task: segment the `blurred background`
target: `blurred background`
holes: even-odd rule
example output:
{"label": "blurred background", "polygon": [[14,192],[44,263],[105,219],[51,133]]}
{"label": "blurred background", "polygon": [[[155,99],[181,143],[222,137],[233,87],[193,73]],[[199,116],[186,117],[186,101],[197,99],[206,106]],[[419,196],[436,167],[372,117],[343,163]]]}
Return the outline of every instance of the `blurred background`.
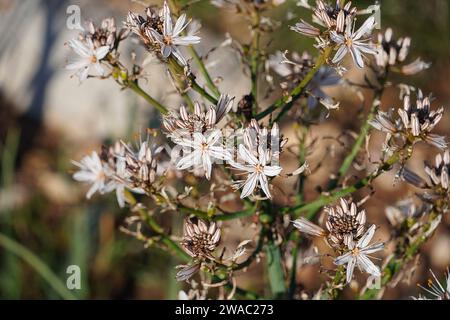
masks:
{"label": "blurred background", "polygon": [[[140,242],[123,234],[118,230],[128,213],[126,209],[120,210],[113,195],[95,196],[89,202],[85,198],[86,188],[70,179],[74,168],[70,161],[119,138],[130,141],[145,127],[159,127],[159,117],[143,100],[129,92],[123,91],[111,80],[89,80],[81,85],[63,68],[70,55],[65,42],[77,36],[78,31],[66,28],[67,9],[71,4],[80,6],[82,20],[91,19],[99,23],[102,18],[114,16],[119,26],[130,9],[141,11],[143,7],[133,1],[115,0],[78,1],[70,0],[0,0],[0,139],[0,233],[21,244],[22,259],[6,248],[4,237],[0,239],[0,299],[59,299],[60,295],[44,276],[50,271],[65,283],[67,265],[79,265],[82,271],[82,288],[72,292],[76,297],[90,299],[157,299],[176,298],[181,287],[174,279],[176,259],[157,249],[144,248]],[[412,36],[410,61],[419,56],[432,63],[432,68],[413,77],[392,79],[422,88],[425,93],[432,92],[436,98],[434,106],[450,106],[450,87],[448,81],[450,69],[450,2],[446,0],[412,1],[381,0],[382,29],[392,26],[395,36]],[[225,32],[245,43],[249,36],[245,21],[238,15],[211,6],[208,1],[199,1],[189,8],[189,15],[202,21],[200,52],[204,53],[225,40]],[[409,284],[400,284],[386,292],[385,298],[407,298],[418,293],[416,282],[424,283],[429,276],[427,268],[432,268],[440,278],[450,263],[450,220],[448,215],[433,239],[423,248],[420,263]],[[375,193],[365,206],[369,221],[382,225],[376,236],[382,240],[390,236],[384,208],[418,191],[402,183],[395,183],[393,172],[375,181]],[[207,65],[214,77],[222,76],[221,90],[239,98],[250,92],[250,84],[239,65],[239,60],[230,48],[213,54]],[[308,39],[293,33],[288,28],[307,12],[288,0],[270,14],[276,19],[289,20],[274,32],[266,49],[269,53],[284,49],[301,51],[311,45]],[[333,112],[324,124],[313,128],[313,137],[336,136],[358,128],[357,118],[361,104],[353,92],[331,91],[341,102],[341,112]],[[308,159],[312,165],[322,160],[322,168],[307,182],[306,197],[312,200],[317,194],[316,186],[325,184],[330,173],[338,167],[345,149],[332,140],[324,140]],[[172,107],[177,107],[180,101],[172,89],[162,66],[152,63],[147,69],[149,80],[144,86],[155,98]],[[239,285],[263,294],[264,269],[261,264],[252,266],[239,280]],[[324,279],[315,266],[307,266],[298,271],[298,285],[312,294]],[[423,176],[423,160],[433,160],[437,149],[420,145],[407,165]],[[390,88],[383,98],[383,108],[399,106],[398,91]],[[436,133],[450,137],[450,114],[447,109]],[[383,136],[374,133],[372,141],[374,159],[378,155]],[[127,60],[136,44],[129,40],[122,50],[122,54]],[[282,123],[285,135],[296,141],[291,123]],[[231,241],[243,240],[229,228],[227,236]],[[274,200],[281,205],[286,201],[279,190]],[[353,1],[360,8],[370,5],[371,1]],[[322,158],[330,148],[335,148],[334,157]],[[349,77],[360,79],[361,73],[351,71]],[[161,221],[170,227],[173,216]],[[144,60],[146,55],[140,50],[136,59]],[[360,199],[368,194],[367,190],[360,193]],[[288,167],[292,159],[284,159]],[[161,4],[156,1],[144,3]],[[288,184],[279,188],[290,188]]]}

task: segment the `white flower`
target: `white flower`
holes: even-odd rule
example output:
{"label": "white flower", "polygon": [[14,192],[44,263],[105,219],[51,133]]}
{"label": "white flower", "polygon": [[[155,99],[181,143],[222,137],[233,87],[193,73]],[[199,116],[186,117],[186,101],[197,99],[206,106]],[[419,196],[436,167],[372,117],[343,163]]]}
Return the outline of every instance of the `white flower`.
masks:
{"label": "white flower", "polygon": [[355,266],[356,264],[360,270],[370,274],[377,277],[381,276],[381,273],[379,269],[369,258],[369,254],[382,250],[384,247],[384,243],[377,243],[369,245],[369,243],[373,236],[375,232],[376,226],[372,225],[356,244],[356,246],[354,242],[349,243],[348,248],[350,251],[336,258],[334,262],[337,265],[347,265],[346,270],[346,279],[348,284],[351,280]]}
{"label": "white flower", "polygon": [[168,58],[172,54],[184,65],[188,64],[185,59],[177,47],[178,46],[187,46],[193,44],[199,43],[201,38],[195,35],[197,28],[185,35],[180,34],[186,29],[190,21],[186,22],[186,15],[182,14],[173,26],[171,13],[167,2],[164,2],[163,11],[163,34],[160,34],[156,29],[150,29],[150,32],[153,39],[161,45],[161,54],[164,58]]}
{"label": "white flower", "polygon": [[94,150],[91,155],[86,156],[82,158],[80,162],[72,161],[73,164],[80,168],[80,170],[73,174],[73,178],[78,181],[83,182],[91,183],[92,185],[85,196],[89,199],[96,192],[103,193],[108,189],[106,186],[107,180],[112,174],[108,166],[103,164],[97,153]]}
{"label": "white flower", "polygon": [[365,35],[371,32],[375,24],[375,18],[370,16],[364,23],[356,32],[354,31],[351,23],[347,23],[346,29],[343,35],[339,34],[335,31],[332,31],[330,35],[332,40],[338,45],[338,50],[332,61],[334,63],[339,63],[345,56],[349,51],[354,61],[359,68],[364,68],[363,53],[375,55],[377,52],[372,45],[373,44],[368,43],[371,39],[360,39]]}
{"label": "white flower", "polygon": [[100,61],[106,56],[110,50],[109,46],[103,46],[95,48],[93,43],[91,39],[87,38],[85,42],[75,39],[70,40],[68,43],[69,47],[77,53],[80,57],[80,58],[67,65],[65,69],[72,70],[77,70],[77,74],[81,82],[87,79],[90,67],[94,67],[99,74],[103,76],[106,73],[100,63]]}
{"label": "white flower", "polygon": [[177,170],[184,170],[191,167],[197,168],[202,167],[205,173],[206,178],[209,180],[211,176],[212,166],[212,159],[231,160],[231,154],[221,146],[218,143],[222,135],[220,130],[214,130],[206,135],[199,132],[194,132],[192,137],[175,139],[174,142],[185,147],[192,148],[193,150],[177,162]]}
{"label": "white flower", "polygon": [[235,163],[234,161],[229,164],[239,170],[248,172],[249,174],[246,180],[243,184],[243,189],[241,194],[241,198],[244,198],[252,194],[258,183],[265,194],[268,198],[272,198],[269,189],[269,185],[267,177],[273,177],[279,175],[282,170],[281,166],[271,166],[267,165],[268,156],[266,151],[260,145],[258,148],[258,158],[249,151],[245,146],[241,144],[238,150],[238,155],[246,164]]}

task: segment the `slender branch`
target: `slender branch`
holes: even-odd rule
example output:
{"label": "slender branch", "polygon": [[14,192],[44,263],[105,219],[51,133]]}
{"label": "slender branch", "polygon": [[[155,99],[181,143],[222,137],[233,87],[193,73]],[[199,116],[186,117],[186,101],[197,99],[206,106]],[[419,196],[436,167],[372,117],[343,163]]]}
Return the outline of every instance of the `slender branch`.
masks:
{"label": "slender branch", "polygon": [[67,288],[65,285],[55,273],[36,255],[28,249],[19,243],[0,232],[0,246],[11,252],[21,258],[27,263],[49,284],[63,299],[70,300],[75,300],[76,298]]}
{"label": "slender branch", "polygon": [[127,81],[127,87],[129,88],[142,97],[149,103],[155,107],[161,114],[166,114],[168,113],[168,109],[148,94],[138,85],[137,81]]}
{"label": "slender branch", "polygon": [[255,214],[256,208],[255,206],[248,208],[241,211],[236,212],[232,213],[228,213],[214,216],[214,220],[217,221],[226,221],[251,216]]}
{"label": "slender branch", "polygon": [[202,87],[197,83],[194,76],[190,74],[189,78],[191,82],[192,88],[198,93],[209,101],[214,104],[218,104],[218,100],[212,96]]}
{"label": "slender branch", "polygon": [[260,120],[277,110],[282,109],[280,113],[277,117],[275,121],[280,120],[282,116],[288,112],[292,107],[294,103],[297,99],[301,97],[308,84],[309,84],[313,77],[323,64],[325,64],[327,60],[333,51],[333,47],[328,47],[322,52],[318,58],[314,67],[310,69],[302,81],[291,91],[289,95],[284,96],[279,99],[271,106],[266,109],[255,116],[255,119]]}
{"label": "slender branch", "polygon": [[[288,212],[294,213],[294,216],[298,216],[300,213],[309,211],[312,217],[318,209],[338,200],[339,198],[344,197],[355,192],[360,189],[370,184],[370,183],[384,172],[390,169],[394,164],[406,156],[403,153],[403,149],[402,149],[395,152],[377,169],[372,173],[365,177],[361,179],[354,184],[345,188],[333,192],[328,195],[323,195],[317,199],[309,203],[305,204],[301,204],[287,209]],[[406,148],[407,152],[406,158],[410,158],[410,148]]]}
{"label": "slender branch", "polygon": [[212,91],[216,98],[220,97],[220,92],[214,83],[202,59],[192,45],[189,46],[189,52],[190,50],[192,56],[196,62],[200,69],[200,71],[205,79],[207,87]]}
{"label": "slender branch", "polygon": [[351,152],[347,155],[342,164],[336,176],[330,180],[328,186],[328,190],[332,190],[336,188],[341,177],[345,176],[345,175],[350,168],[354,160],[358,154],[364,142],[370,131],[371,127],[369,122],[373,119],[378,109],[380,102],[384,89],[385,78],[380,81],[382,84],[381,88],[376,89],[372,105],[369,112],[363,125],[360,129],[360,132],[352,147]]}
{"label": "slender branch", "polygon": [[[164,233],[164,229],[157,223],[153,216],[151,216],[144,208],[140,208],[137,210],[141,217],[147,224],[152,230],[154,232],[159,236],[161,242],[170,249],[177,255],[179,259],[186,262],[191,260],[191,257],[174,241],[170,237]],[[132,193],[125,189],[125,196],[127,200],[131,207],[137,206],[137,201]]]}
{"label": "slender branch", "polygon": [[194,75],[190,72],[187,76],[184,69],[175,58],[169,56],[168,61],[169,69],[177,80],[181,82],[186,79],[189,83],[190,87],[213,104],[217,104],[218,100],[207,92],[203,87],[198,84]]}
{"label": "slender branch", "polygon": [[268,276],[273,298],[278,299],[283,298],[286,292],[283,268],[282,269],[281,255],[280,248],[273,241],[269,241],[266,247],[266,259]]}

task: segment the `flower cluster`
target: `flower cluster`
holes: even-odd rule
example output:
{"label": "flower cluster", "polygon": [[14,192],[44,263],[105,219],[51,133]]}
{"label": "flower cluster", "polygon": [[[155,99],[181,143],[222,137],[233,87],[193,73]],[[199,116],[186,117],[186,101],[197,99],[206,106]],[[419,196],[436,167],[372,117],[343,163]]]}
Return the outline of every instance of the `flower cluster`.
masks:
{"label": "flower cluster", "polygon": [[340,199],[340,204],[335,207],[327,208],[326,211],[328,216],[326,222],[326,230],[303,218],[293,221],[293,225],[301,232],[312,235],[325,238],[328,244],[341,255],[334,260],[336,265],[340,265],[347,264],[347,282],[351,281],[355,265],[366,272],[375,276],[379,276],[381,271],[368,259],[367,255],[383,249],[383,243],[369,244],[375,232],[376,226],[372,225],[366,232],[366,215],[364,210],[358,212],[357,205],[353,202],[349,203],[344,199]]}
{"label": "flower cluster", "polygon": [[90,70],[93,66],[99,76],[106,76],[105,65],[105,61],[110,53],[117,58],[117,50],[119,43],[125,39],[128,35],[127,29],[122,29],[118,32],[113,18],[107,18],[102,21],[100,27],[95,27],[92,21],[87,23],[87,31],[79,35],[78,39],[73,39],[68,41],[68,45],[79,57],[75,60],[67,65],[66,69],[71,70],[75,70],[80,82],[82,82],[88,78]]}
{"label": "flower cluster", "polygon": [[[369,10],[359,11],[349,2],[336,1],[335,6],[319,0],[312,6],[305,0],[300,0],[297,4],[311,10],[312,22],[301,21],[291,28],[296,32],[314,38],[317,54],[280,51],[271,54],[262,47],[270,48],[268,39],[278,24],[265,12],[284,1],[212,1],[215,6],[233,8],[248,20],[250,41],[243,43],[228,35],[225,41],[201,55],[197,51],[199,24],[189,21],[177,2],[146,8],[145,15],[129,12],[123,29],[118,31],[113,19],[105,19],[97,28],[91,21],[85,33],[67,43],[80,57],[66,67],[76,71],[81,81],[93,76],[91,69],[95,69],[101,79],[112,78],[124,89],[133,91],[159,111],[161,129],[149,129],[149,136],[135,145],[119,141],[109,147],[103,147],[100,154],[93,152],[73,164],[78,168],[72,178],[90,185],[86,196],[115,192],[120,207],[130,207],[130,214],[121,230],[150,246],[156,246],[176,255],[186,264],[178,266],[177,281],[188,281],[193,289],[179,294],[183,298],[208,298],[208,288],[219,287],[220,297],[228,290],[230,300],[237,291],[235,272],[244,272],[255,263],[266,262],[269,268],[268,276],[279,297],[298,297],[305,293],[298,290],[297,268],[301,268],[300,260],[317,262],[331,257],[334,267],[319,269],[333,276],[314,297],[336,298],[336,292],[352,282],[355,268],[376,277],[383,275],[383,287],[401,278],[408,263],[413,263],[421,245],[430,238],[448,210],[450,155],[445,137],[432,133],[443,117],[444,108],[431,110],[432,97],[418,90],[416,99],[412,102],[412,87],[401,84],[403,107],[382,112],[381,102],[386,89],[392,86],[391,71],[410,76],[428,68],[429,64],[419,59],[406,65],[411,43],[410,37],[394,39],[392,28],[378,35],[378,43],[372,43],[372,33],[376,23],[372,15],[360,23],[357,18]],[[367,223],[367,214],[358,203],[344,199],[377,187],[372,181],[401,163],[398,176],[424,190],[385,210],[391,226],[391,239],[382,270],[372,260],[372,254],[384,250],[384,242],[373,241],[377,226]],[[329,110],[338,109],[339,103],[324,88],[329,86],[348,91],[365,103],[368,96],[360,88],[374,93],[370,109],[351,148],[338,137],[315,135],[314,126],[326,121],[316,106],[319,102]],[[151,97],[141,85],[145,63],[139,64],[132,54],[133,66],[129,71],[119,53],[119,44],[129,33],[138,37],[140,45],[165,68],[181,101],[176,110]],[[240,97],[224,93],[221,82],[229,79],[211,77],[206,62],[214,52],[228,46],[235,51],[250,83]],[[305,174],[315,174],[323,163],[312,155],[322,139],[334,139],[351,152],[342,155],[343,160],[338,172],[330,172],[327,186],[305,187],[311,180]],[[436,157],[434,164],[425,164],[426,180],[405,167],[412,154],[416,143],[422,140],[445,151]],[[300,242],[297,231],[323,239],[328,247],[326,252],[311,257]],[[229,219],[242,221],[239,225],[253,234],[249,239],[242,239],[232,252],[228,252]],[[372,142],[369,137],[373,128],[387,133],[380,162],[370,161]],[[341,62],[349,54],[355,64],[364,75],[358,83],[346,78]],[[167,212],[176,213],[170,217],[184,221],[183,236],[176,236],[162,219]],[[369,167],[357,166],[365,141]],[[449,292],[434,284],[431,291],[437,297],[447,297]],[[359,297],[372,296],[384,290],[363,288]],[[320,226],[312,222],[321,208],[326,215]],[[157,146],[150,137],[154,130],[161,130]],[[200,271],[202,291],[191,278]],[[324,151],[324,159],[335,152],[334,145]],[[248,245],[253,242],[255,249],[244,259]],[[291,178],[293,184],[281,185],[282,178]],[[294,162],[297,169],[287,174],[288,165]],[[281,93],[275,91],[276,83],[282,88]],[[308,171],[310,159],[315,168]],[[350,174],[352,167],[359,170]]]}
{"label": "flower cluster", "polygon": [[163,148],[154,146],[148,139],[140,142],[136,150],[130,146],[121,141],[115,143],[113,147],[105,148],[100,156],[94,151],[90,156],[86,156],[79,162],[73,162],[80,170],[73,174],[75,180],[91,184],[91,186],[87,194],[88,199],[96,192],[103,194],[116,190],[117,200],[120,206],[123,207],[126,201],[125,194],[126,189],[132,192],[141,194],[145,193],[150,194],[155,186],[154,184],[157,176],[157,157]]}
{"label": "flower cluster", "polygon": [[[380,33],[378,35],[378,42],[377,44],[379,49],[376,56],[376,62],[377,66],[385,70],[389,67],[395,66],[404,63],[409,53],[411,43],[411,39],[408,37],[395,39],[393,36],[393,29],[387,28],[384,34]],[[429,68],[431,64],[423,61],[419,57],[415,61],[409,64],[401,66],[399,71],[405,75],[413,75]]]}
{"label": "flower cluster", "polygon": [[320,48],[330,47],[338,49],[332,61],[335,64],[339,63],[349,52],[357,68],[364,68],[364,54],[376,55],[377,51],[369,36],[375,26],[375,19],[372,15],[363,23],[359,29],[355,30],[355,24],[357,9],[351,6],[351,2],[349,2],[343,7],[340,6],[340,1],[336,1],[336,6],[330,6],[319,0],[315,8],[310,7],[313,11],[313,21],[327,29],[322,31],[318,28],[302,20],[290,29],[307,36],[317,38]]}
{"label": "flower cluster", "polygon": [[159,58],[166,59],[173,55],[182,65],[187,65],[187,62],[180,50],[180,46],[187,46],[199,43],[201,39],[197,34],[198,28],[191,29],[187,28],[190,22],[186,20],[186,15],[182,14],[173,24],[173,16],[166,1],[162,8],[158,14],[151,8],[146,8],[146,17],[141,16],[133,12],[129,12],[127,20],[127,25],[133,33],[137,34],[151,51],[158,53]]}
{"label": "flower cluster", "polygon": [[424,141],[441,149],[445,149],[447,145],[444,137],[431,133],[442,118],[444,110],[443,106],[436,110],[431,110],[431,96],[424,97],[422,91],[419,89],[415,105],[411,102],[411,98],[409,94],[405,95],[403,99],[403,108],[397,108],[398,117],[395,117],[395,110],[391,109],[387,112],[379,111],[375,118],[369,122],[375,128],[394,136],[403,138],[404,142],[414,143]]}

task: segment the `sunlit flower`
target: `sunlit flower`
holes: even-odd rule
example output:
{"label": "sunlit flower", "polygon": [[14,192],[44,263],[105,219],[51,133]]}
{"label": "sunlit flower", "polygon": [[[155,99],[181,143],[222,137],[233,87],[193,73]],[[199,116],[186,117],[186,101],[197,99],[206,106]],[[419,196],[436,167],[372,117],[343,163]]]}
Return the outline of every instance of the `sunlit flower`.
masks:
{"label": "sunlit flower", "polygon": [[332,61],[334,63],[339,63],[349,52],[358,68],[364,68],[363,53],[375,55],[377,52],[373,45],[370,42],[370,38],[362,38],[371,32],[375,24],[375,18],[371,15],[357,31],[354,31],[354,27],[349,22],[347,25],[344,34],[342,35],[335,31],[332,31],[330,35],[331,39],[337,44],[338,49]]}
{"label": "sunlit flower", "polygon": [[276,165],[272,166],[267,164],[268,156],[267,151],[261,145],[258,149],[257,156],[250,151],[243,144],[239,145],[238,154],[245,164],[234,162],[230,162],[231,166],[237,169],[248,173],[247,179],[243,182],[242,186],[241,199],[250,196],[259,184],[260,187],[268,198],[272,198],[269,188],[268,177],[274,177],[280,174],[282,168]]}
{"label": "sunlit flower", "polygon": [[384,244],[382,243],[369,244],[375,232],[376,226],[372,225],[357,243],[353,242],[353,241],[349,243],[348,248],[348,252],[336,258],[333,262],[337,265],[346,265],[346,280],[348,284],[352,279],[355,266],[357,265],[360,270],[370,274],[376,277],[382,276],[380,270],[369,258],[371,254],[381,250],[384,248]]}
{"label": "sunlit flower", "polygon": [[199,132],[194,132],[193,136],[184,137],[178,139],[174,139],[174,142],[181,146],[189,148],[187,154],[177,162],[177,170],[184,170],[191,167],[196,168],[200,167],[204,170],[206,178],[209,180],[211,176],[212,167],[213,161],[217,159],[224,160],[231,160],[231,154],[219,143],[222,136],[220,130],[214,130],[205,135]]}
{"label": "sunlit flower", "polygon": [[360,240],[366,229],[365,225],[366,221],[366,215],[364,210],[358,211],[357,205],[353,202],[349,203],[341,197],[340,204],[335,207],[326,208],[327,215],[326,226],[326,230],[315,224],[303,217],[295,220],[293,224],[299,231],[313,236],[324,237],[332,248],[340,249],[348,247],[351,243]]}
{"label": "sunlit flower", "polygon": [[88,38],[85,42],[75,39],[68,41],[68,45],[75,53],[79,55],[78,59],[70,63],[66,67],[66,69],[71,70],[77,70],[76,74],[78,75],[80,82],[86,80],[88,76],[90,68],[94,67],[98,74],[102,76],[105,74],[105,70],[101,65],[101,60],[105,58],[109,51],[111,47],[105,45],[97,48],[94,47],[92,40]]}
{"label": "sunlit flower", "polygon": [[225,94],[222,94],[219,99],[217,104],[214,106],[209,106],[204,112],[198,102],[194,102],[194,113],[188,113],[188,112],[185,106],[181,106],[178,114],[171,113],[163,117],[163,127],[167,132],[169,137],[174,138],[180,138],[192,135],[195,132],[203,133],[209,130],[216,128],[216,126],[229,112],[233,108],[234,97],[231,97]]}
{"label": "sunlit flower", "polygon": [[90,156],[88,155],[82,158],[80,162],[74,161],[71,162],[81,170],[79,170],[73,174],[73,178],[78,181],[87,183],[92,184],[86,195],[89,200],[95,192],[103,193],[109,191],[106,187],[107,183],[111,177],[113,173],[109,167],[103,163],[97,153],[93,151]]}

